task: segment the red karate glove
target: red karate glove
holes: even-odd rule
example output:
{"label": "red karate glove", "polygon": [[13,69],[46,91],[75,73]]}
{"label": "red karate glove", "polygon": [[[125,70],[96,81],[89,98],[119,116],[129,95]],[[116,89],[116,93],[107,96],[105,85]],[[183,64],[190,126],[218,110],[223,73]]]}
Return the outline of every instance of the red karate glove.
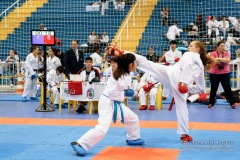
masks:
{"label": "red karate glove", "polygon": [[177,62],[181,59],[179,58],[177,58],[176,57],[175,62]]}
{"label": "red karate glove", "polygon": [[184,94],[188,92],[188,86],[184,86],[183,83],[184,82],[179,82],[178,87],[179,92]]}
{"label": "red karate glove", "polygon": [[[107,55],[115,56],[119,56],[124,54],[124,51],[114,47],[108,46],[110,47],[107,47],[106,51]],[[119,55],[115,55],[115,51],[116,51],[120,54]],[[111,48],[111,52],[109,54],[109,51]]]}
{"label": "red karate glove", "polygon": [[165,62],[164,65],[169,66],[170,64],[171,63]]}
{"label": "red karate glove", "polygon": [[203,94],[199,94],[199,96],[198,101],[201,102],[205,101],[207,98],[207,94],[205,93],[201,93]]}
{"label": "red karate glove", "polygon": [[143,88],[145,92],[149,92],[153,87],[153,84],[151,83],[146,84],[148,85],[143,85]]}

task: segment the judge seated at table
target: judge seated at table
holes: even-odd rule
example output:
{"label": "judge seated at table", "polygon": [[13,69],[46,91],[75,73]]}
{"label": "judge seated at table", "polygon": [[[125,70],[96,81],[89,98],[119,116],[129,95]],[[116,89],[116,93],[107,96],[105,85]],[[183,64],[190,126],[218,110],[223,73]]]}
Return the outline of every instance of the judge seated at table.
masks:
{"label": "judge seated at table", "polygon": [[[100,74],[98,70],[98,69],[92,67],[93,61],[91,57],[87,57],[85,61],[85,63],[86,67],[82,69],[77,73],[80,74],[81,80],[83,81],[87,81],[92,82],[95,78],[96,80],[96,77],[100,79]],[[79,106],[77,110],[76,111],[76,112],[81,113],[86,110],[85,106],[87,103],[88,102],[80,101],[79,104]]]}

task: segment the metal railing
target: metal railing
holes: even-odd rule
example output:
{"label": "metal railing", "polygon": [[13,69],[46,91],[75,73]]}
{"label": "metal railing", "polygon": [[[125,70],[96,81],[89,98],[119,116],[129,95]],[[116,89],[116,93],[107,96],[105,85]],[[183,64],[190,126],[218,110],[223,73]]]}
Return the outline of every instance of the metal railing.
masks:
{"label": "metal railing", "polygon": [[[24,74],[24,70],[25,62],[15,63],[14,65],[6,63],[7,62],[2,61],[1,63],[0,61],[0,92],[3,91],[3,88],[8,90],[12,90],[11,85],[12,83],[14,88],[16,89],[18,75],[21,73],[23,76]],[[229,64],[231,69],[230,75],[231,73],[231,86],[233,90],[236,89],[240,89],[240,63],[232,63],[232,62]],[[207,91],[211,90],[210,89],[210,83],[208,78],[207,73],[205,75]]]}
{"label": "metal railing", "polygon": [[15,2],[6,9],[0,14],[0,16],[1,18],[4,14],[5,22],[5,27],[7,27],[7,14],[10,9],[16,5],[17,5],[18,18],[19,16],[19,9],[20,1],[22,0],[18,0]]}
{"label": "metal railing", "polygon": [[[129,20],[132,16],[133,18],[133,24],[131,25],[135,26],[136,25],[135,18],[135,10],[137,7],[138,5],[138,15],[142,14],[141,13],[141,7],[140,9],[141,5],[147,5],[146,4],[146,0],[137,0],[135,3],[135,4],[132,10],[126,20],[119,33],[115,41],[115,44],[120,38],[120,44],[119,48],[121,49],[122,39],[122,33],[125,28],[126,28],[127,31],[126,36],[127,40],[129,37],[128,35],[129,31],[128,32],[129,25]],[[142,1],[142,4],[141,3]]]}
{"label": "metal railing", "polygon": [[12,63],[0,62],[0,92],[2,91],[15,90],[18,84],[18,76],[20,73],[24,74],[24,69],[23,69],[25,64],[24,62],[22,63]]}

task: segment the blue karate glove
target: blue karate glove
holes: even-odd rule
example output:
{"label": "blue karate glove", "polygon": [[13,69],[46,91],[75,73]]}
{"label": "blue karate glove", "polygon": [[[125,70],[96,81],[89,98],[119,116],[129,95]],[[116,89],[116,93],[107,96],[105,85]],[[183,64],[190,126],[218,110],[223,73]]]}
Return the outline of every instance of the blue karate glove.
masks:
{"label": "blue karate glove", "polygon": [[34,75],[31,75],[31,79],[33,80],[33,79],[37,78],[36,74],[32,74]]}

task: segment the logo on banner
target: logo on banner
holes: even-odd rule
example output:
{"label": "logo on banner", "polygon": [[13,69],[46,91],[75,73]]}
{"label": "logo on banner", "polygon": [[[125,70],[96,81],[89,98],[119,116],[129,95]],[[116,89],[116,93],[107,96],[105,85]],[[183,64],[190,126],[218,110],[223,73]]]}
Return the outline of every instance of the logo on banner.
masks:
{"label": "logo on banner", "polygon": [[87,91],[87,96],[90,100],[91,99],[94,97],[94,89],[93,88],[89,88]]}

